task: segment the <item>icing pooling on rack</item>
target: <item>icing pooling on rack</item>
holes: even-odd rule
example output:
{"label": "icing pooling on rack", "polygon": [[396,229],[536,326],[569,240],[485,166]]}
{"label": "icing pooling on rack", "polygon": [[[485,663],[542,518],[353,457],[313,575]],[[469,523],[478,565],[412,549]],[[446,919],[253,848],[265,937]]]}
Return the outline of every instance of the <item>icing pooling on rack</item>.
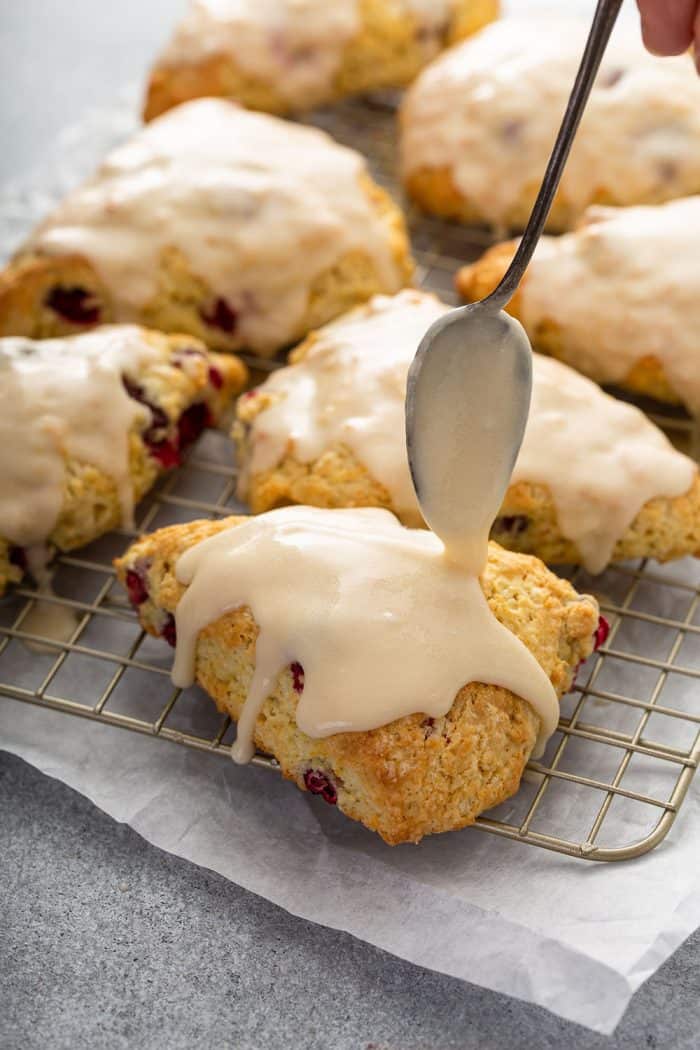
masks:
{"label": "icing pooling on rack", "polygon": [[[164,65],[188,64],[212,55],[223,54],[231,56],[239,69],[256,80],[269,83],[290,105],[308,106],[328,98],[341,65],[345,48],[361,34],[363,27],[359,0],[193,0],[162,58]],[[426,57],[437,49],[439,35],[447,26],[452,6],[451,0],[394,0],[389,7],[393,16],[414,17],[417,31],[434,35],[433,47],[425,37]]]}
{"label": "icing pooling on rack", "polygon": [[179,106],[140,131],[126,144],[116,149],[87,184],[73,192],[36,231],[27,248],[50,254],[79,253],[92,262],[110,294],[116,320],[138,320],[144,307],[159,295],[159,264],[165,250],[177,249],[185,256],[189,270],[227,304],[243,344],[261,353],[270,353],[297,336],[313,283],[349,253],[358,252],[372,261],[382,285],[393,292],[403,284],[403,276],[393,257],[389,231],[362,185],[367,169],[361,154],[336,144],[323,132],[247,111],[226,100],[202,99]]}
{"label": "icing pooling on rack", "polygon": [[691,411],[700,415],[700,369],[698,365],[698,333],[700,329],[700,253],[697,246],[700,227],[700,197],[690,197],[662,205],[624,209],[590,208],[580,229],[559,238],[544,238],[539,245],[521,288],[522,321],[532,335],[542,321],[553,322],[562,331],[562,348],[568,362],[602,382],[620,383],[643,358],[652,357],[660,363],[670,384]]}
{"label": "icing pooling on rack", "polygon": [[315,739],[340,732],[369,730],[417,712],[439,718],[449,710],[463,685],[477,681],[504,687],[529,702],[540,718],[539,746],[552,734],[558,719],[558,701],[549,678],[523,643],[495,619],[477,579],[447,558],[441,540],[426,530],[406,530],[387,510],[371,509],[330,511],[304,507],[289,507],[260,515],[197,544],[178,558],[175,575],[187,588],[176,609],[177,643],[173,681],[183,687],[193,683],[197,633],[232,609],[249,607],[258,626],[255,669],[239,725],[232,757],[242,763],[252,758],[255,722],[280,673],[295,661],[304,667],[304,687],[295,713],[298,727]]}
{"label": "icing pooling on rack", "polygon": [[[344,444],[390,494],[393,507],[406,523],[419,524],[422,520],[409,474],[404,437],[404,402],[407,371],[419,342],[429,325],[448,310],[435,297],[408,290],[394,297],[375,297],[368,305],[318,331],[302,361],[272,374],[255,395],[270,398],[272,403],[251,421],[247,476],[273,469],[287,454],[302,462],[312,462],[334,445]],[[511,480],[546,486],[551,493],[562,534],[576,544],[589,571],[599,571],[609,561],[615,545],[647,501],[657,497],[677,497],[689,490],[697,469],[690,459],[673,449],[666,437],[636,408],[608,396],[594,384],[559,362],[534,354],[533,396],[524,440]]]}
{"label": "icing pooling on rack", "polygon": [[[406,175],[423,169],[448,168],[459,192],[476,205],[480,214],[496,225],[507,223],[512,209],[535,196],[569,95],[589,27],[587,21],[530,17],[500,20],[436,60],[409,91],[404,105],[402,127],[402,166]],[[576,216],[595,199],[596,191],[603,187],[608,198],[622,203],[666,199],[697,190],[700,180],[700,86],[691,57],[656,58],[645,51],[637,26],[619,25],[611,39],[562,178],[560,193]]]}
{"label": "icing pooling on rack", "polygon": [[124,525],[131,525],[133,510],[133,485],[129,469],[129,431],[150,421],[150,410],[127,395],[122,379],[123,373],[135,374],[158,357],[158,351],[140,336],[138,329],[127,326],[61,339],[37,341],[21,338],[0,339],[0,536],[14,544],[29,549],[45,542],[54,527],[63,505],[67,460],[93,465],[115,481]]}

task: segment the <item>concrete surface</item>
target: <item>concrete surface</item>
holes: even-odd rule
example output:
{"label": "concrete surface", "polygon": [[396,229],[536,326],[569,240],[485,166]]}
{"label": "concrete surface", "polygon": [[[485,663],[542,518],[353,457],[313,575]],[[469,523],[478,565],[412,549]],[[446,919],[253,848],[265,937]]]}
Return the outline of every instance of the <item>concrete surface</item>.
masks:
{"label": "concrete surface", "polygon": [[[700,934],[691,938],[638,994],[613,1038],[608,1039],[559,1021],[543,1010],[410,966],[350,937],[299,920],[212,873],[158,851],[127,828],[112,821],[77,794],[3,752],[0,757],[0,1043],[1,1050],[72,1050],[233,1048],[241,1050],[552,1050],[682,1050],[700,1047]],[[90,104],[108,101],[124,84],[141,76],[183,0],[0,0],[0,64],[4,81],[0,97],[0,180],[17,175],[42,159],[42,145]]]}

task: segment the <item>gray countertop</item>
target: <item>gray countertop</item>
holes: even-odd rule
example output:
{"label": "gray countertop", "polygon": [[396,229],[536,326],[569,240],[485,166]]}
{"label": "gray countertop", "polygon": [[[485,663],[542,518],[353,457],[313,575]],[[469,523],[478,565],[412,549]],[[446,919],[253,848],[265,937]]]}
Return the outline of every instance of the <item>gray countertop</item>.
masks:
{"label": "gray countertop", "polygon": [[[560,1021],[545,1011],[404,963],[349,936],[304,922],[218,876],[153,848],[128,828],[112,821],[81,796],[3,752],[0,759],[0,1046],[5,1050],[69,1048],[202,1048],[338,1050],[506,1050],[575,1047],[583,1050],[700,1047],[700,933],[692,936],[638,993],[612,1039]],[[180,0],[0,0],[0,63],[4,83],[0,105],[0,182],[41,162],[43,145],[92,105],[110,101],[123,85],[139,78],[184,2]]]}

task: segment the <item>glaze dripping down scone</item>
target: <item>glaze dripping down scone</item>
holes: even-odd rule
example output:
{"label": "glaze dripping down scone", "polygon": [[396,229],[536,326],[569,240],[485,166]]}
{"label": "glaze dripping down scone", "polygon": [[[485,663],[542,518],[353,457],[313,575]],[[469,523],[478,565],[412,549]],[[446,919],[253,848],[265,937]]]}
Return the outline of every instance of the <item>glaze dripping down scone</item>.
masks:
{"label": "glaze dripping down scone", "polygon": [[[576,230],[560,238],[543,237],[508,310],[522,322],[535,349],[559,359],[597,381],[673,404],[682,404],[691,414],[700,415],[700,268],[698,254],[698,231],[700,227],[700,195],[658,205],[622,209],[591,207]],[[460,270],[457,280],[459,292],[471,301],[483,298],[498,284],[515,252],[516,241],[494,245],[475,263]]]}
{"label": "glaze dripping down scone", "polygon": [[[498,229],[522,229],[528,220],[583,51],[588,25],[583,20],[532,17],[499,20],[434,61],[409,89],[401,113],[401,167],[407,192],[424,211],[469,223],[486,223]],[[700,191],[700,86],[690,53],[669,59],[652,56],[643,47],[638,28],[618,25],[606,51],[547,222],[550,231],[571,229],[589,204],[630,205],[661,202]]]}
{"label": "glaze dripping down scone", "polygon": [[72,333],[103,322],[137,322],[162,331],[189,332],[219,350],[245,350],[268,357],[318,325],[380,291],[395,292],[411,279],[412,267],[403,216],[385,192],[371,180],[361,154],[337,144],[323,132],[245,110],[228,100],[202,99],[183,105],[148,125],[111,153],[90,181],[71,193],[35,231],[0,277],[0,334],[40,338]]}
{"label": "glaze dripping down scone", "polygon": [[[241,469],[239,495],[257,513],[290,503],[332,507],[376,506],[390,508],[407,526],[423,524],[405,457],[404,404],[407,371],[423,334],[448,308],[432,295],[408,289],[393,297],[378,297],[310,335],[290,356],[290,363],[239,399],[235,428]],[[509,548],[536,555],[551,563],[584,563],[591,571],[600,572],[610,560],[649,556],[662,560],[700,552],[700,482],[692,460],[674,450],[661,431],[636,408],[611,398],[591,382],[556,361],[535,354],[532,405],[523,445],[491,537]]]}
{"label": "glaze dripping down scone", "polygon": [[[305,569],[305,558],[318,556],[315,543],[299,547],[298,580],[308,581],[305,596],[318,613],[317,630],[309,629],[308,604],[303,604],[304,636],[300,639],[298,618],[287,600],[279,602],[280,617],[290,633],[283,640],[281,669],[265,687],[250,730],[254,746],[278,759],[283,773],[302,789],[317,793],[394,844],[469,825],[482,812],[514,794],[542,726],[534,707],[504,687],[471,681],[450,691],[442,717],[427,716],[417,696],[403,708],[413,712],[361,731],[335,732],[330,707],[328,732],[312,736],[298,728],[318,668],[338,668],[334,658],[324,667],[323,639],[329,639],[329,618]],[[488,617],[531,662],[552,695],[552,703],[570,687],[575,670],[605,636],[594,599],[579,596],[569,583],[553,575],[539,560],[509,552],[492,543],[482,581],[472,580]],[[256,530],[268,516],[196,522],[165,528],[136,542],[116,564],[118,576],[127,589],[144,629],[179,647],[187,640],[179,637],[183,611],[196,581],[183,585],[182,559],[240,529]],[[225,612],[196,633],[192,654],[195,680],[207,691],[221,711],[244,723],[258,656],[269,653],[269,640],[249,607],[259,601],[261,622],[265,623],[267,595],[256,591],[256,575],[248,564],[244,574],[254,601]],[[391,683],[392,667],[375,667],[376,653],[354,650],[356,633],[366,636],[365,610],[362,600],[344,629],[345,678],[338,679],[367,715],[366,694],[376,688],[375,672]],[[332,546],[336,519],[339,532],[349,527],[342,515],[367,516],[356,524],[357,560],[365,557],[362,540],[380,518],[382,527],[440,548],[439,541],[422,530],[410,534],[383,511],[325,511],[291,508],[273,513],[315,515],[324,520],[325,543]],[[447,604],[441,619],[429,613],[433,631],[454,654],[470,647],[464,631],[449,632],[457,606]],[[401,633],[417,626],[382,613],[383,597],[367,618],[372,631]],[[420,665],[426,690],[444,673],[443,660],[427,660]],[[412,588],[394,577],[382,583],[388,606]],[[352,588],[354,572],[347,563],[337,585]],[[228,578],[226,566],[210,565],[217,578]],[[366,680],[347,671],[362,661]],[[307,669],[291,649],[304,646]],[[258,576],[268,580],[268,565],[259,564]],[[422,622],[427,612],[419,603],[414,613]],[[237,550],[250,550],[248,533]]]}
{"label": "glaze dripping down scone", "polygon": [[0,594],[30,571],[41,582],[41,573],[54,550],[68,551],[86,544],[115,527],[132,525],[133,507],[164,471],[179,464],[182,454],[207,425],[213,425],[246,382],[246,368],[235,356],[212,353],[192,337],[172,336],[127,325],[107,326],[83,335],[35,342],[24,338],[0,338]]}
{"label": "glaze dripping down scone", "polygon": [[249,108],[280,114],[302,110],[349,95],[385,87],[399,87],[409,82],[442,47],[469,35],[497,16],[499,0],[304,0],[193,0],[151,73],[143,114],[148,121],[174,106],[196,97],[213,96],[232,98]]}

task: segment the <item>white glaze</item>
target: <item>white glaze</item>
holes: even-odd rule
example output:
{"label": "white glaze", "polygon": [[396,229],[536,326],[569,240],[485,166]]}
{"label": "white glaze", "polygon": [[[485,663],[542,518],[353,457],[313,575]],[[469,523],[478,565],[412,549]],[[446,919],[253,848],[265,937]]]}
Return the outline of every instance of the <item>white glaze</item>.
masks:
{"label": "white glaze", "polygon": [[[193,0],[162,57],[163,65],[187,65],[218,54],[230,56],[239,70],[251,77],[270,84],[291,106],[307,107],[331,97],[346,46],[363,31],[359,0],[201,0]],[[392,0],[387,5],[396,15],[415,18],[428,57],[438,49],[440,35],[447,26],[452,5],[451,0]]]}
{"label": "white glaze", "polygon": [[[407,371],[419,342],[430,324],[448,309],[435,298],[416,291],[405,291],[394,297],[375,297],[368,305],[321,329],[303,360],[270,376],[260,389],[260,396],[271,395],[273,403],[251,421],[248,475],[271,469],[288,453],[301,462],[312,462],[331,446],[344,443],[389,492],[393,507],[407,522],[418,524],[421,520],[406,460],[403,411]],[[554,360],[534,355],[533,395],[530,416],[512,480],[546,486],[550,490],[563,535],[576,544],[589,571],[599,571],[609,561],[615,545],[647,501],[656,497],[676,497],[689,490],[697,469],[691,460],[672,448],[665,436],[636,408],[607,396],[593,383]]]}
{"label": "white glaze", "polygon": [[28,248],[51,254],[79,253],[91,261],[109,290],[117,321],[135,320],[158,292],[159,261],[164,250],[175,247],[184,255],[191,271],[238,313],[237,333],[249,349],[267,355],[294,338],[306,312],[311,285],[348,253],[361,252],[372,260],[387,291],[397,291],[404,281],[391,251],[388,232],[361,184],[367,166],[359,153],[338,145],[320,131],[248,111],[224,100],[201,99],[178,107],[148,125],[111,154],[89,182],[71,194],[33,235]]}
{"label": "white glaze", "polygon": [[[458,190],[475,204],[484,218],[497,226],[506,223],[514,206],[533,197],[543,174],[583,49],[588,21],[531,17],[499,20],[436,60],[418,79],[405,98],[402,126],[402,166],[405,175],[426,168],[448,168]],[[700,84],[690,55],[659,59],[645,52],[637,26],[619,25],[610,42],[562,178],[561,192],[575,214],[580,214],[601,186],[620,204],[676,196],[700,186]]]}
{"label": "white glaze", "polygon": [[255,721],[280,672],[295,661],[304,667],[304,686],[296,712],[297,725],[314,739],[340,732],[369,730],[418,711],[437,718],[447,713],[463,685],[476,681],[502,686],[528,701],[540,718],[539,747],[557,726],[558,702],[550,681],[527,647],[493,617],[477,579],[446,558],[441,540],[426,530],[406,530],[387,510],[328,510],[289,506],[248,520],[192,547],[177,560],[176,576],[187,588],[176,609],[177,645],[173,681],[183,687],[194,681],[195,648],[198,631],[233,609],[248,606],[260,630],[257,640],[255,670],[239,725],[233,758],[242,763],[252,758]]}
{"label": "white glaze", "polygon": [[146,424],[151,416],[148,409],[128,396],[121,381],[124,373],[135,375],[158,355],[135,328],[124,326],[104,329],[78,336],[37,342],[20,338],[0,339],[0,535],[14,545],[40,550],[55,525],[63,503],[67,459],[93,465],[116,482],[124,525],[132,524],[133,487],[129,469],[129,433],[133,426]]}
{"label": "white glaze", "polygon": [[559,238],[542,239],[522,285],[522,320],[531,335],[543,319],[559,325],[568,362],[603,382],[620,383],[640,360],[650,356],[659,361],[670,384],[693,413],[700,414],[700,364],[697,356],[700,326],[700,197],[690,197],[662,205],[624,209],[591,208],[579,230]]}

